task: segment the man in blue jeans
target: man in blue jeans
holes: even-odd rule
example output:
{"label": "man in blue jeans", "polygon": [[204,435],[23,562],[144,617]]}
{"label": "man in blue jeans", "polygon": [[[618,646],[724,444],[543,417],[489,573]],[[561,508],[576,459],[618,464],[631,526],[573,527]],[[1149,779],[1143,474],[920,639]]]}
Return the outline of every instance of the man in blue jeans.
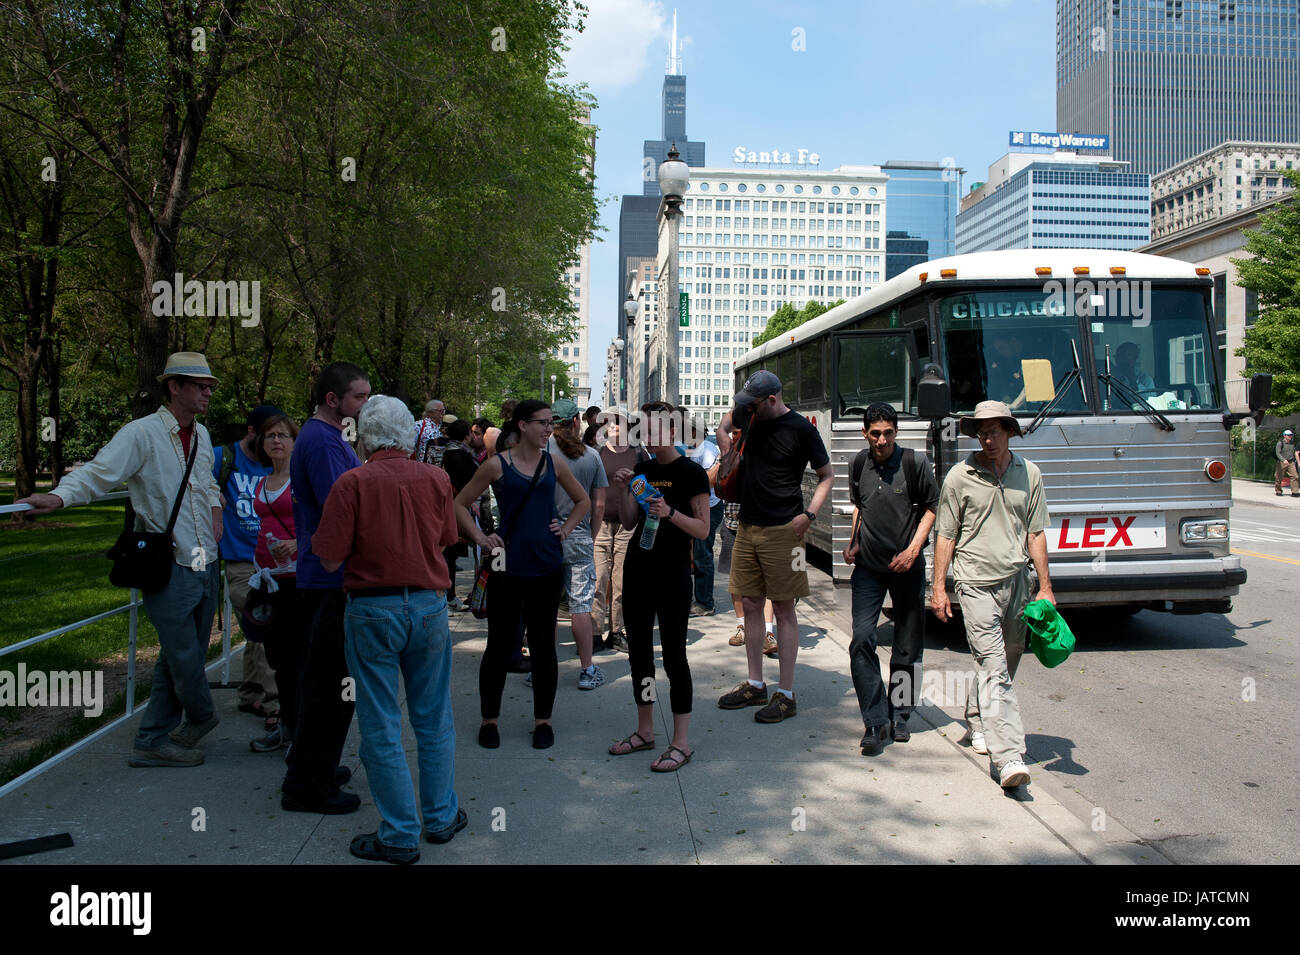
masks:
{"label": "man in blue jeans", "polygon": [[[864,755],[878,755],[889,737],[900,743],[911,739],[907,722],[918,695],[925,626],[923,550],[935,520],[940,491],[931,466],[923,454],[896,446],[897,415],[890,405],[875,402],[864,413],[863,433],[869,448],[860,451],[851,468],[850,499],[854,506],[851,540],[842,555],[854,568],[851,580],[853,633],[850,647],[851,671],[865,729],[860,745]],[[877,627],[886,592],[892,600],[894,629],[888,699],[877,658]]]}
{"label": "man in blue jeans", "polygon": [[[443,551],[459,539],[450,480],[444,471],[410,460],[415,421],[403,403],[389,396],[375,396],[360,411],[357,433],[370,454],[365,465],[340,475],[331,490],[312,546],[327,573],[346,565],[344,587],[347,592],[344,645],[350,674],[356,680],[356,714],[361,736],[361,757],[381,820],[379,830],[353,838],[349,851],[358,858],[402,864],[417,862],[422,821],[427,841],[445,844],[468,823],[454,790],[454,730],[450,692],[452,657],[445,592],[451,582]],[[408,712],[418,747],[420,803],[418,807],[402,741],[398,674],[404,679]]]}
{"label": "man in blue jeans", "polygon": [[703,425],[696,424],[693,428],[696,443],[686,456],[704,469],[709,479],[709,510],[710,518],[709,531],[706,538],[693,540],[694,579],[694,601],[690,611],[690,616],[706,616],[715,614],[714,591],[715,565],[714,560],[714,547],[717,531],[723,520],[725,504],[716,494],[716,482],[720,464],[720,452],[717,445],[707,440],[707,432]]}

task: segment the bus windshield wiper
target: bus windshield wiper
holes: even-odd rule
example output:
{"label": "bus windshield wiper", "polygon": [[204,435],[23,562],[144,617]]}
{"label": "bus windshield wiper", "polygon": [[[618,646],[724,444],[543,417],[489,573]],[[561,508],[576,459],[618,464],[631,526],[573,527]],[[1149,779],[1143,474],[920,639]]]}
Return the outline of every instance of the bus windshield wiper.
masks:
{"label": "bus windshield wiper", "polygon": [[[1083,388],[1080,363],[1073,341],[1071,342],[1072,352],[1073,368],[1063,376],[1060,382],[1055,386],[1053,398],[1038,414],[1024,432],[1025,436],[1032,434],[1047,416],[1053,411],[1057,404],[1075,381],[1079,381],[1082,392]],[[1086,404],[1086,390],[1084,396]]]}
{"label": "bus windshield wiper", "polygon": [[1171,432],[1175,430],[1175,425],[1138,392],[1121,379],[1108,372],[1100,372],[1098,378],[1120,393],[1121,397],[1139,405],[1139,408],[1148,419],[1157,424],[1164,430]]}

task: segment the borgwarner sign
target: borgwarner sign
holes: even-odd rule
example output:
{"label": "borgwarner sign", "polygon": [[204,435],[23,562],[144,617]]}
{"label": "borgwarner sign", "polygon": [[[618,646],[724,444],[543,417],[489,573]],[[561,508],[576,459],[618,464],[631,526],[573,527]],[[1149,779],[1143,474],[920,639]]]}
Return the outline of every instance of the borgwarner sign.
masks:
{"label": "borgwarner sign", "polygon": [[1010,146],[1026,146],[1059,149],[1064,148],[1076,149],[1109,150],[1109,135],[1085,135],[1073,133],[1022,131],[1010,131]]}

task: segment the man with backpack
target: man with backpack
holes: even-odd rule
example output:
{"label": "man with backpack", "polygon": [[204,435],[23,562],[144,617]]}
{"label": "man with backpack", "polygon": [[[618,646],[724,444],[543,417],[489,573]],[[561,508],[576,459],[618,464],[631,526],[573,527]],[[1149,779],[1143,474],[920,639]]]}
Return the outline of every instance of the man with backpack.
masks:
{"label": "man with backpack", "polygon": [[[924,589],[925,563],[922,555],[935,519],[940,492],[933,470],[924,454],[896,445],[898,416],[890,405],[876,402],[867,408],[862,429],[869,446],[858,453],[851,466],[849,494],[854,507],[850,542],[843,552],[845,562],[854,566],[851,580],[853,633],[850,648],[851,671],[865,728],[860,745],[863,755],[878,755],[889,737],[900,743],[911,739],[907,721],[918,697],[925,625]],[[877,652],[877,627],[886,592],[892,600],[894,629],[888,696],[882,680]]]}

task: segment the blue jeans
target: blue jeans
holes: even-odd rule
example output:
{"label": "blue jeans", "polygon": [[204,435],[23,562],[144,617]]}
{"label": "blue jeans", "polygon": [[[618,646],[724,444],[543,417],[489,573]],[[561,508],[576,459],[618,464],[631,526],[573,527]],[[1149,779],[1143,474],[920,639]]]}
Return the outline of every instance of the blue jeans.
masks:
{"label": "blue jeans", "polygon": [[173,566],[167,586],[161,591],[143,594],[143,604],[146,614],[158,633],[161,651],[153,673],[151,695],[135,739],[135,746],[142,749],[154,748],[166,741],[168,733],[181,723],[182,711],[191,724],[203,723],[213,716],[215,709],[205,670],[206,655],[217,604],[219,574],[217,561],[212,561],[202,572],[178,565]]}
{"label": "blue jeans", "polygon": [[714,609],[714,585],[715,567],[713,553],[715,537],[724,515],[725,502],[719,500],[718,504],[709,510],[710,525],[707,539],[693,539],[694,571],[694,592],[695,602],[709,609]]}
{"label": "blue jeans", "polygon": [[[378,832],[380,843],[412,849],[419,845],[421,820],[429,833],[450,827],[457,817],[458,801],[454,789],[454,758],[455,736],[450,691],[452,652],[445,595],[427,590],[382,597],[348,598],[345,619],[345,650],[350,673],[355,679],[357,720],[361,736],[360,756],[367,773],[371,793],[382,819]],[[405,684],[407,709],[418,748],[420,805],[417,810],[414,788],[401,739],[402,714],[398,702],[399,671]]]}

